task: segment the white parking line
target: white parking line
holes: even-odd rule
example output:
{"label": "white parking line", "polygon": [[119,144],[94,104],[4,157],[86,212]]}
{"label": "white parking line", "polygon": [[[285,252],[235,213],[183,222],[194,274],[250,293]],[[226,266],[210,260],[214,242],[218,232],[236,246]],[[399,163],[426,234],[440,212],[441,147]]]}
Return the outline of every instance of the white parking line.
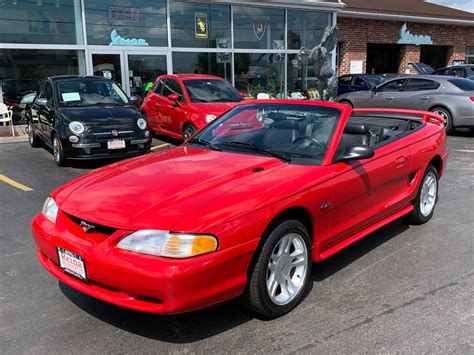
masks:
{"label": "white parking line", "polygon": [[457,149],[452,149],[453,151],[467,153],[474,153],[474,150]]}

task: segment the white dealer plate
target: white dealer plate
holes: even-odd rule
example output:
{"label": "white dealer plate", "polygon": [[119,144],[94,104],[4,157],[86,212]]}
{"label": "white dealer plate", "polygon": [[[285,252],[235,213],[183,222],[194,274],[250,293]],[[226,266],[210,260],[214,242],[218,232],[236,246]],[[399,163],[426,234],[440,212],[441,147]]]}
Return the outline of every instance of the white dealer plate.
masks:
{"label": "white dealer plate", "polygon": [[125,141],[122,139],[116,139],[112,140],[109,140],[107,143],[108,149],[122,149],[126,148]]}
{"label": "white dealer plate", "polygon": [[84,259],[80,256],[74,253],[62,248],[57,246],[58,259],[61,267],[64,271],[73,275],[83,280],[87,280],[86,269]]}

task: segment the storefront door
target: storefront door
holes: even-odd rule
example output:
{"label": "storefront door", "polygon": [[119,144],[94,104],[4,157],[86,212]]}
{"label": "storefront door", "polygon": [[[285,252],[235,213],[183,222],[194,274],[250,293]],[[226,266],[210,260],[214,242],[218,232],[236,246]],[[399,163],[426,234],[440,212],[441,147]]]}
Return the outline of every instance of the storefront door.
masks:
{"label": "storefront door", "polygon": [[159,53],[139,52],[132,50],[96,50],[98,51],[91,51],[89,58],[88,74],[92,75],[101,76],[116,81],[125,91],[128,95],[137,97],[140,104],[154,81],[160,75],[167,74],[169,70],[168,65],[169,62],[167,53]]}

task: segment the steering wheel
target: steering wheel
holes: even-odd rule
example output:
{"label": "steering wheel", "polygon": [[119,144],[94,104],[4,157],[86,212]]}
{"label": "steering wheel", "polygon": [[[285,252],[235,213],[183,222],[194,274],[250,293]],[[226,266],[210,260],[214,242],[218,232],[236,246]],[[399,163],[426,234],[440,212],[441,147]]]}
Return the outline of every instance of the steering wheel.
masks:
{"label": "steering wheel", "polygon": [[299,137],[298,137],[292,142],[295,143],[302,140],[307,140],[311,142],[311,144],[315,144],[319,146],[323,151],[325,148],[324,144],[320,142],[316,139],[312,137],[308,136],[301,136]]}

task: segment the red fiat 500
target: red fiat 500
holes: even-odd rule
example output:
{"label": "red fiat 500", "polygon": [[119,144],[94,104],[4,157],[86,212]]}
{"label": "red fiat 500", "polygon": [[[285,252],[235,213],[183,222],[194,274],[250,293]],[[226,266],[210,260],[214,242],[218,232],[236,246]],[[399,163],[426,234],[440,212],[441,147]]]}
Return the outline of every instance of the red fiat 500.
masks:
{"label": "red fiat 500", "polygon": [[215,76],[192,74],[181,74],[179,75],[165,75],[158,78],[146,97],[141,107],[141,111],[148,116],[152,130],[178,139],[187,139],[195,132],[214,120],[218,116],[232,108],[239,102],[243,100],[239,92],[225,80]]}
{"label": "red fiat 500", "polygon": [[168,314],[186,312],[240,297],[251,310],[269,317],[276,317],[289,311],[301,301],[309,284],[312,263],[322,261],[379,228],[403,216],[412,223],[423,224],[432,218],[438,197],[438,183],[447,159],[446,136],[442,118],[436,114],[417,111],[353,109],[341,104],[304,101],[266,100],[241,104],[214,121],[180,147],[117,163],[88,173],[57,189],[46,201],[42,211],[33,219],[32,228],[40,262],[54,276],[71,287],[101,300],[140,311]]}

